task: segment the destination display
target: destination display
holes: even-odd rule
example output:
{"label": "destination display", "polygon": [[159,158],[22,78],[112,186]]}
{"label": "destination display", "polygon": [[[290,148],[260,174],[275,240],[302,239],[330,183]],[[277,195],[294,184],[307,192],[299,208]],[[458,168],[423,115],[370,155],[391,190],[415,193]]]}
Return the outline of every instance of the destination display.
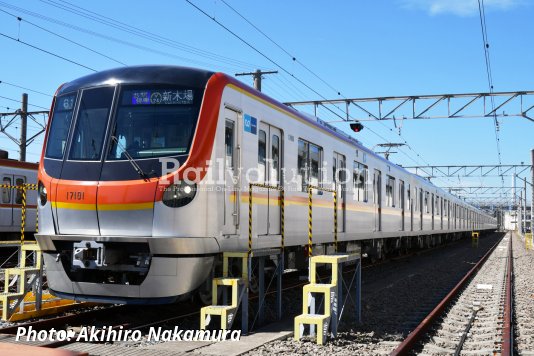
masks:
{"label": "destination display", "polygon": [[188,105],[193,103],[194,93],[192,89],[157,89],[159,90],[152,89],[128,90],[124,92],[123,99],[123,105]]}

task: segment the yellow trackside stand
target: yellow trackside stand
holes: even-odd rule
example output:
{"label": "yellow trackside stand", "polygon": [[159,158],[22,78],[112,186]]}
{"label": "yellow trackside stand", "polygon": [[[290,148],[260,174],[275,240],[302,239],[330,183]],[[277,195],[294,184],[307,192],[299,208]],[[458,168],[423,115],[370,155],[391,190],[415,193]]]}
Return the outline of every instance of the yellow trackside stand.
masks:
{"label": "yellow trackside stand", "polygon": [[[248,276],[249,270],[248,266],[249,256],[247,252],[229,252],[223,254],[223,278],[214,278],[212,284],[212,301],[213,305],[201,308],[201,313],[200,327],[204,330],[210,324],[211,316],[216,315],[220,316],[221,320],[221,329],[226,330],[231,329],[236,314],[239,307],[248,308]],[[242,259],[242,271],[241,278],[233,278],[229,277],[229,258]],[[218,305],[218,286],[230,287],[231,293],[231,303],[228,305]],[[246,333],[248,330],[242,330]]]}
{"label": "yellow trackside stand", "polygon": [[472,234],[472,247],[478,247],[480,233],[478,232],[473,231]]}
{"label": "yellow trackside stand", "polygon": [[[349,294],[354,281],[356,288],[356,297],[354,302],[356,311],[356,318],[360,322],[360,289],[361,267],[358,255],[342,254],[336,254],[334,255],[326,255],[314,256],[310,258],[310,283],[303,288],[303,303],[302,314],[296,317],[294,323],[294,337],[297,341],[301,339],[304,333],[304,329],[305,325],[309,325],[310,335],[313,336],[317,326],[317,335],[316,340],[318,344],[323,345],[327,337],[330,333],[334,338],[337,334],[337,329],[341,316],[340,312],[344,307],[338,302],[343,301],[342,293],[343,294],[345,284],[342,277],[342,267],[344,263],[351,262],[356,262],[356,268],[350,285],[346,289]],[[317,283],[317,265],[324,264],[330,265],[331,277],[329,283]],[[316,313],[316,295],[321,295],[324,302],[324,311],[321,315]]]}
{"label": "yellow trackside stand", "polygon": [[531,233],[525,233],[525,248],[528,250],[532,250],[533,248],[533,234]]}

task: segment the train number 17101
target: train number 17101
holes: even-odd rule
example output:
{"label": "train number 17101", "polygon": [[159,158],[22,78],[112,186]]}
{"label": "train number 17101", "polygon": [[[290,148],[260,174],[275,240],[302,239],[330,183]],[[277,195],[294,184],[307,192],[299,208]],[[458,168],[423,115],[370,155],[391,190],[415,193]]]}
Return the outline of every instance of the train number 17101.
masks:
{"label": "train number 17101", "polygon": [[84,192],[76,191],[67,191],[67,200],[83,200],[84,198]]}

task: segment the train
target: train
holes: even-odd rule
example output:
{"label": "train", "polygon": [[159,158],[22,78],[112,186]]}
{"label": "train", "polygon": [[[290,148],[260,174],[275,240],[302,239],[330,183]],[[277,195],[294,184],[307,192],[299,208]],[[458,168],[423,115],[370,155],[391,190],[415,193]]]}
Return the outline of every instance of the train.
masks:
{"label": "train", "polygon": [[[11,187],[20,186],[27,184],[35,184],[37,180],[37,175],[38,163],[22,162],[8,158],[8,152],[0,149],[0,239],[4,241],[12,241],[19,240],[21,236],[22,204],[22,190]],[[37,192],[34,190],[27,190],[25,228],[25,235],[31,235],[36,231],[37,217]],[[33,235],[28,237],[33,239]]]}
{"label": "train", "polygon": [[[286,268],[305,266],[309,233],[309,187],[323,188],[313,191],[313,253],[332,252],[336,224],[339,251],[358,251],[376,257],[417,244],[422,245],[476,231],[494,230],[497,226],[494,218],[365,148],[358,140],[320,119],[297,111],[223,73],[176,66],[133,66],[98,72],[61,85],[54,96],[38,172],[38,204],[40,224],[36,238],[43,252],[49,288],[54,295],[77,300],[116,303],[169,303],[211,286],[210,280],[225,251],[248,251],[249,219],[253,217],[250,229],[252,250],[281,248],[283,227]],[[337,225],[333,215],[335,205],[337,209]],[[249,191],[254,202],[249,206]],[[336,191],[336,205],[331,191]]]}

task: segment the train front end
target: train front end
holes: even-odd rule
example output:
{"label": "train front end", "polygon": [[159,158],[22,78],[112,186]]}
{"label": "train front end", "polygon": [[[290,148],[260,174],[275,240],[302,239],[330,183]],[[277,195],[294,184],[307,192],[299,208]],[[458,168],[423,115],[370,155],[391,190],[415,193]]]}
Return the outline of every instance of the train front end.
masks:
{"label": "train front end", "polygon": [[78,300],[127,303],[167,303],[196,289],[208,277],[219,246],[214,237],[208,237],[206,198],[197,188],[198,181],[203,179],[203,173],[188,178],[188,168],[202,168],[210,157],[218,110],[217,104],[202,108],[207,95],[213,103],[218,94],[207,87],[214,73],[179,67],[145,66],[121,68],[93,74],[63,85],[56,93],[39,168],[39,233],[35,236],[43,252],[49,288],[55,295]]}

